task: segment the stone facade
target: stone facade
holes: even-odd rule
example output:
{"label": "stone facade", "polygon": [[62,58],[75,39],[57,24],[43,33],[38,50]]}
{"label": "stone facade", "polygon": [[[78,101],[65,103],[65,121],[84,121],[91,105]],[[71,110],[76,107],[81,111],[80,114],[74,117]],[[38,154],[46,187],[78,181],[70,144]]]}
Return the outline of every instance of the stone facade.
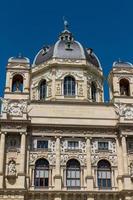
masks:
{"label": "stone facade", "polygon": [[110,93],[110,99],[108,103],[104,103],[103,84],[103,73],[100,63],[98,59],[91,49],[84,50],[81,44],[74,40],[73,35],[65,28],[54,47],[43,47],[36,56],[33,65],[31,65],[29,59],[20,56],[16,58],[9,58],[6,73],[6,81],[4,95],[1,99],[1,113],[0,152],[0,200],[57,200],[104,200],[108,199],[113,200],[133,200],[133,93],[132,89],[133,79],[133,67],[130,63],[118,61],[114,63],[108,78]]}

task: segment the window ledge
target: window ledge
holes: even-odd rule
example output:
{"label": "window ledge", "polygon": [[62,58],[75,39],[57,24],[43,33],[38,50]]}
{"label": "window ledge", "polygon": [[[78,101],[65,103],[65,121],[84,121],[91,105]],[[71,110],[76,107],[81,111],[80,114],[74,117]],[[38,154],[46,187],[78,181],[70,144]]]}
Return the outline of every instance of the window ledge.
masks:
{"label": "window ledge", "polygon": [[82,152],[82,150],[80,149],[66,149],[66,152]]}

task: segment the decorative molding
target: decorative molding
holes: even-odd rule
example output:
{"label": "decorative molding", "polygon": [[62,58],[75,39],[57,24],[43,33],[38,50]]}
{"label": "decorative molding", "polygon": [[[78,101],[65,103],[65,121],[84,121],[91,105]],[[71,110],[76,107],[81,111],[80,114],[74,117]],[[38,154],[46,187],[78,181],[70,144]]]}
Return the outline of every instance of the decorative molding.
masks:
{"label": "decorative molding", "polygon": [[42,152],[35,152],[33,153],[34,152],[30,153],[30,165],[34,165],[36,161],[37,160],[41,158],[47,159],[50,165],[55,165],[56,163],[56,155],[52,153],[50,153],[44,152],[46,153]]}
{"label": "decorative molding", "polygon": [[21,116],[22,118],[23,113],[27,113],[27,106],[28,104],[26,100],[13,100],[15,101],[6,99],[1,99],[2,103],[2,112],[4,112],[10,115],[11,116],[18,116],[16,117]]}
{"label": "decorative molding", "polygon": [[69,154],[65,154],[61,155],[61,165],[66,165],[68,161],[68,160],[73,159],[75,159],[79,161],[81,165],[81,166],[85,166],[86,164],[86,155],[74,153],[70,154],[69,152]]}
{"label": "decorative molding", "polygon": [[115,104],[115,110],[118,116],[119,114],[119,117],[124,117],[125,119],[132,120],[133,118],[133,104],[128,105],[126,104],[118,103],[116,104],[115,102],[114,106]]}
{"label": "decorative molding", "polygon": [[75,77],[77,81],[78,80],[83,80],[84,79],[84,75],[83,72],[69,72],[71,71],[66,72],[59,70],[56,72],[56,79],[62,79],[60,80],[64,79],[65,76],[70,75]]}

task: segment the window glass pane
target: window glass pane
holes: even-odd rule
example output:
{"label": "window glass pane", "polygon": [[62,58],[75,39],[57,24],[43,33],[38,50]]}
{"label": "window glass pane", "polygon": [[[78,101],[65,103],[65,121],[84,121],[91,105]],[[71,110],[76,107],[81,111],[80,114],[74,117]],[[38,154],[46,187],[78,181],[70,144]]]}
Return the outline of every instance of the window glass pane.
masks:
{"label": "window glass pane", "polygon": [[77,141],[68,141],[68,148],[71,149],[78,149],[79,146],[79,142]]}
{"label": "window glass pane", "polygon": [[76,186],[78,186],[79,188],[80,184],[80,180],[76,180]]}
{"label": "window glass pane", "polygon": [[45,186],[48,186],[48,178],[45,178],[45,183],[44,181]]}
{"label": "window glass pane", "polygon": [[64,83],[64,95],[70,95],[68,96],[75,95],[75,81],[73,77],[67,76],[66,78],[65,76]]}
{"label": "window glass pane", "polygon": [[75,178],[75,171],[71,171],[71,178]]}
{"label": "window glass pane", "polygon": [[80,178],[80,171],[76,171],[76,178]]}
{"label": "window glass pane", "polygon": [[67,185],[69,188],[70,184],[70,180],[67,180]]}
{"label": "window glass pane", "polygon": [[71,173],[68,169],[67,173],[67,177],[70,178],[71,177]]}
{"label": "window glass pane", "polygon": [[109,170],[107,173],[107,178],[110,179],[111,177],[111,172]]}
{"label": "window glass pane", "polygon": [[71,186],[77,186],[75,184],[75,180],[71,180]]}
{"label": "window glass pane", "polygon": [[42,140],[38,140],[37,143],[37,148],[39,148],[43,149],[44,147],[44,149],[48,148],[48,141]]}
{"label": "window glass pane", "polygon": [[45,170],[45,178],[48,178],[48,170]]}
{"label": "window glass pane", "polygon": [[40,178],[43,177],[41,178],[46,177],[44,175],[45,171],[44,170],[40,170]]}
{"label": "window glass pane", "polygon": [[110,189],[111,185],[111,179],[108,179],[107,182],[107,187],[109,187]]}
{"label": "window glass pane", "polygon": [[103,171],[102,174],[102,178],[105,179],[106,179],[106,172]]}
{"label": "window glass pane", "polygon": [[98,142],[98,149],[101,150],[108,150],[108,142]]}
{"label": "window glass pane", "polygon": [[36,170],[36,177],[38,178],[40,175],[39,170]]}

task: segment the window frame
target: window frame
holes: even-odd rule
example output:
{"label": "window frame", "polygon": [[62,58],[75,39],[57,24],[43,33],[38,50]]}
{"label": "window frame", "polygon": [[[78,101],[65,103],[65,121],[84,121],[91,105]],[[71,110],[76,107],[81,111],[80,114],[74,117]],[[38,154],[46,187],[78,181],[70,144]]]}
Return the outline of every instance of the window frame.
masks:
{"label": "window frame", "polygon": [[[112,172],[110,163],[106,160],[100,160],[97,165],[97,184],[98,188],[102,190],[111,189],[112,187]],[[109,166],[107,167],[100,167],[98,166],[101,161],[101,163],[104,162]],[[99,176],[100,175],[103,177],[99,178]]]}
{"label": "window frame", "polygon": [[[47,160],[45,159],[40,159],[38,160],[37,160],[35,164],[34,179],[34,187],[37,188],[48,188],[49,186],[49,164]],[[42,160],[46,162],[47,164],[43,166],[36,166],[36,163],[40,160]],[[47,176],[44,175],[47,174]]]}
{"label": "window frame", "polygon": [[[81,186],[81,169],[79,161],[75,160],[76,159],[72,159],[68,161],[66,165],[66,187],[69,188],[80,188]],[[77,166],[72,166],[71,162],[73,162],[77,163]],[[70,161],[70,165],[69,163]]]}
{"label": "window frame", "polygon": [[[46,79],[44,79],[40,81],[39,86],[39,100],[46,100],[47,96],[47,83]],[[44,83],[46,84],[43,84]]]}
{"label": "window frame", "polygon": [[63,93],[64,97],[75,97],[76,95],[76,80],[73,76],[69,75],[68,75],[64,77],[63,84]]}
{"label": "window frame", "polygon": [[[79,144],[80,144],[79,141],[73,140],[68,140],[67,143],[67,149],[70,150],[79,150]],[[77,142],[78,145],[77,146],[73,145],[75,146],[69,146],[70,143],[75,143],[76,144]]]}
{"label": "window frame", "polygon": [[[98,151],[109,151],[109,141],[98,141]],[[105,144],[106,143],[107,144],[107,147],[104,148],[104,145],[103,145],[103,148],[102,147],[100,147],[100,144],[102,144],[102,143]],[[101,145],[102,146],[102,145]],[[106,145],[105,145],[106,146]]]}

